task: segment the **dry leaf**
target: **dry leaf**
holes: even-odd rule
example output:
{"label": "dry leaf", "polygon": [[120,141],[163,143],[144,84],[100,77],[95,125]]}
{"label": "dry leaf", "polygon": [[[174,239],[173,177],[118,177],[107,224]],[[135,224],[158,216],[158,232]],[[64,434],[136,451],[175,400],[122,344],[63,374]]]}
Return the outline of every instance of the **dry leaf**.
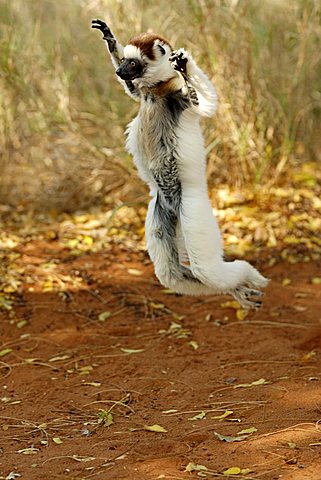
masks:
{"label": "dry leaf", "polygon": [[72,459],[78,462],[87,462],[92,461],[96,459],[96,457],[83,456],[77,455],[72,455]]}
{"label": "dry leaf", "polygon": [[314,357],[316,356],[316,352],[315,351],[311,351],[307,353],[301,358],[301,361],[305,361],[303,362],[309,361]]}
{"label": "dry leaf", "polygon": [[23,453],[21,454],[28,455],[37,454],[39,450],[40,449],[38,449],[34,447],[28,447],[30,448],[26,448],[24,449],[18,450],[18,453]]}
{"label": "dry leaf", "polygon": [[193,417],[189,418],[189,420],[200,420],[205,418],[206,414],[204,411],[201,411],[201,412]]}
{"label": "dry leaf", "polygon": [[251,434],[257,431],[258,430],[254,427],[250,427],[250,428],[242,430],[236,434],[238,435]]}
{"label": "dry leaf", "polygon": [[145,430],[158,433],[165,433],[168,431],[165,428],[157,424],[151,426],[145,425],[144,426],[144,430]]}
{"label": "dry leaf", "polygon": [[98,424],[102,424],[107,427],[113,424],[113,417],[111,413],[112,412],[102,409],[101,409],[98,414]]}
{"label": "dry leaf", "polygon": [[249,383],[234,385],[234,388],[246,388],[254,386],[264,385],[270,383],[263,378],[260,379],[252,382],[253,383]]}
{"label": "dry leaf", "polygon": [[241,468],[237,467],[231,467],[221,473],[223,473],[223,475],[237,475],[241,473]]}
{"label": "dry leaf", "polygon": [[217,433],[219,432],[214,432],[214,435],[218,437],[219,440],[227,442],[227,443],[236,442],[242,441],[248,437],[247,435],[241,436],[236,436],[238,437],[232,436],[227,436]]}
{"label": "dry leaf", "polygon": [[63,356],[58,356],[50,358],[49,361],[50,362],[57,362],[55,361],[65,360],[71,358],[67,355],[61,355]]}
{"label": "dry leaf", "polygon": [[206,471],[208,470],[206,466],[198,464],[197,464],[190,462],[186,467],[184,471],[190,473],[194,471]]}
{"label": "dry leaf", "polygon": [[105,311],[103,312],[98,315],[98,320],[102,322],[109,318],[111,316],[111,312],[109,311]]}
{"label": "dry leaf", "polygon": [[142,349],[136,349],[124,348],[120,348],[121,351],[128,354],[133,354],[143,352],[146,350]]}
{"label": "dry leaf", "polygon": [[19,330],[20,329],[27,325],[28,323],[28,321],[26,320],[22,320],[18,322],[17,322],[16,326]]}
{"label": "dry leaf", "polygon": [[59,437],[55,437],[51,439],[53,440],[53,442],[57,444],[62,444],[63,442]]}
{"label": "dry leaf", "polygon": [[240,305],[238,301],[234,300],[233,300],[222,303],[221,306],[223,308],[232,308],[236,310],[240,309]]}
{"label": "dry leaf", "polygon": [[216,419],[221,421],[227,417],[228,416],[234,413],[232,412],[234,411],[229,410],[225,410],[225,411],[222,415],[210,417],[213,419]]}
{"label": "dry leaf", "polygon": [[130,275],[139,276],[143,275],[143,272],[139,270],[132,268],[131,268],[127,270]]}
{"label": "dry leaf", "polygon": [[195,341],[191,340],[193,341],[189,341],[188,344],[195,350],[197,350],[199,348],[199,344]]}
{"label": "dry leaf", "polygon": [[90,374],[93,369],[93,367],[89,365],[87,366],[85,366],[78,368],[77,373],[80,375],[86,375]]}
{"label": "dry leaf", "polygon": [[0,357],[3,357],[14,350],[10,349],[12,348],[7,348],[0,351]]}
{"label": "dry leaf", "polygon": [[161,309],[165,308],[165,305],[161,303],[154,303],[152,302],[148,305],[154,309]]}
{"label": "dry leaf", "polygon": [[249,310],[244,309],[240,308],[242,309],[237,309],[236,312],[236,316],[238,320],[243,320],[248,316],[249,312]]}

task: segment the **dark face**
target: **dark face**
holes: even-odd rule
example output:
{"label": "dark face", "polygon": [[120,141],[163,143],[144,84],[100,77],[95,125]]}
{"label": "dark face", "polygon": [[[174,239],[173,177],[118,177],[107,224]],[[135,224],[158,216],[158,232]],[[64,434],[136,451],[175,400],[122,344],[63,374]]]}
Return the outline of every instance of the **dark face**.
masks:
{"label": "dark face", "polygon": [[116,71],[116,73],[121,79],[126,80],[133,80],[142,76],[144,71],[144,66],[142,62],[140,60],[136,59],[129,59],[125,58],[120,65]]}

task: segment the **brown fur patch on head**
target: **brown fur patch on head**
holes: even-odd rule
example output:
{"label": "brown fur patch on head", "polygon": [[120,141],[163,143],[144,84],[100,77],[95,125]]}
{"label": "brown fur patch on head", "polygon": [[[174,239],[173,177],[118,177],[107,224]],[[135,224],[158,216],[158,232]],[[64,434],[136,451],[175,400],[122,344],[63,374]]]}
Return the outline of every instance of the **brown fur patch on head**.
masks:
{"label": "brown fur patch on head", "polygon": [[151,60],[154,60],[155,58],[154,54],[153,47],[155,40],[159,40],[164,43],[167,44],[172,50],[172,48],[168,41],[160,36],[152,33],[142,33],[138,35],[132,38],[132,39],[127,43],[135,46],[141,50],[141,52]]}

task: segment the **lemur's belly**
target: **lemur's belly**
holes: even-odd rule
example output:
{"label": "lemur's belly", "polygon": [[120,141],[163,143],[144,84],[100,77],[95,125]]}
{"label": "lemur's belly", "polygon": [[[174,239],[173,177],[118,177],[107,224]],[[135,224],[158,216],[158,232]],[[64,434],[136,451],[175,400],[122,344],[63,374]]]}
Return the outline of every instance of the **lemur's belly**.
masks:
{"label": "lemur's belly", "polygon": [[175,127],[161,105],[155,104],[150,101],[145,104],[141,109],[137,117],[129,124],[127,132],[128,136],[127,141],[127,149],[133,156],[140,175],[152,188],[158,186],[160,181],[173,185],[179,183],[177,167],[177,138],[175,134]]}
{"label": "lemur's belly", "polygon": [[175,117],[171,114],[165,101],[157,101],[153,102],[150,100],[142,104],[139,114],[128,126],[127,150],[132,154],[141,178],[148,183],[152,191],[160,190],[170,197],[178,194],[183,182],[191,183],[206,192],[205,161],[205,154],[202,136],[198,119],[195,115],[187,111],[182,111],[179,116]]}

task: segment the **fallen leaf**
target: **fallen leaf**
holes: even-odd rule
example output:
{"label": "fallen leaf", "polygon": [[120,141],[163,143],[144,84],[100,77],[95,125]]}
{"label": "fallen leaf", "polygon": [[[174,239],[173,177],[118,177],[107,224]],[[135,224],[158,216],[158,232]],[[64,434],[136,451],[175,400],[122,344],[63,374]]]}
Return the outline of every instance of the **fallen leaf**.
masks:
{"label": "fallen leaf", "polygon": [[72,455],[72,459],[78,462],[87,462],[92,461],[96,459],[96,457],[84,456],[76,455]]}
{"label": "fallen leaf", "polygon": [[0,357],[3,357],[13,351],[11,348],[7,348],[0,351]]}
{"label": "fallen leaf", "polygon": [[288,442],[288,444],[289,448],[294,449],[298,446],[293,442]]}
{"label": "fallen leaf", "polygon": [[242,441],[248,437],[248,435],[233,437],[235,436],[227,436],[217,433],[219,432],[214,432],[214,435],[218,437],[219,440],[227,442],[227,443],[236,442]]}
{"label": "fallen leaf", "polygon": [[18,450],[18,453],[23,453],[21,454],[27,455],[38,454],[36,453],[40,450],[34,447],[28,447],[30,448],[26,448],[24,449]]}
{"label": "fallen leaf", "polygon": [[9,310],[8,311],[13,309],[12,305],[13,303],[14,302],[5,296],[4,295],[0,295],[0,309],[7,310]]}
{"label": "fallen leaf", "polygon": [[301,361],[309,361],[314,357],[316,356],[316,352],[315,351],[311,351],[307,353],[301,358]]}
{"label": "fallen leaf", "polygon": [[191,331],[190,331],[187,329],[182,327],[182,325],[175,322],[172,322],[168,330],[167,329],[167,333],[172,335],[179,339],[184,339],[192,335]]}
{"label": "fallen leaf", "polygon": [[234,388],[246,388],[254,386],[264,385],[270,383],[263,378],[260,379],[252,382],[253,383],[249,383],[234,385]]}
{"label": "fallen leaf", "polygon": [[143,352],[146,350],[142,349],[136,349],[124,348],[120,348],[121,351],[128,354],[133,354]]}
{"label": "fallen leaf", "polygon": [[250,428],[242,430],[236,434],[239,435],[250,434],[255,432],[258,430],[254,427],[250,427]]}
{"label": "fallen leaf", "polygon": [[194,471],[206,471],[208,470],[206,466],[198,464],[196,464],[192,462],[190,462],[186,467],[184,471],[190,473]]}
{"label": "fallen leaf", "polygon": [[151,426],[145,425],[144,426],[144,430],[150,431],[158,433],[165,433],[168,431],[165,428],[157,424],[155,424]]}
{"label": "fallen leaf", "polygon": [[98,315],[98,320],[102,322],[109,318],[111,316],[111,312],[109,311],[105,311],[103,312]]}
{"label": "fallen leaf", "polygon": [[321,283],[321,277],[314,277],[311,279],[311,283],[315,285],[320,285]]}
{"label": "fallen leaf", "polygon": [[291,279],[287,278],[284,278],[282,281],[282,286],[286,286],[290,284],[291,283]]}
{"label": "fallen leaf", "polygon": [[93,369],[93,367],[89,365],[87,366],[85,366],[78,368],[77,373],[80,375],[86,375],[90,374]]}
{"label": "fallen leaf", "polygon": [[113,417],[111,413],[112,412],[106,411],[108,410],[101,409],[98,414],[98,423],[101,424],[102,424],[107,427],[113,424]]}
{"label": "fallen leaf", "polygon": [[237,475],[241,473],[241,468],[237,467],[231,467],[221,473],[223,473],[223,475]]}
{"label": "fallen leaf", "polygon": [[3,478],[3,480],[15,480],[17,478],[22,477],[22,475],[18,473],[11,471],[13,472],[11,472],[5,477],[0,477],[1,478]]}
{"label": "fallen leaf", "polygon": [[195,350],[197,350],[199,348],[199,344],[195,341],[191,340],[193,341],[189,341],[188,344]]}
{"label": "fallen leaf", "polygon": [[232,308],[236,310],[240,309],[240,305],[238,301],[234,300],[230,300],[232,301],[226,301],[228,302],[221,303],[221,307],[224,308]]}
{"label": "fallen leaf", "polygon": [[143,275],[143,272],[139,270],[132,268],[131,268],[127,270],[130,275],[139,276]]}
{"label": "fallen leaf", "polygon": [[252,472],[253,472],[253,470],[249,468],[243,468],[242,467],[241,472],[242,475],[246,475]]}
{"label": "fallen leaf", "polygon": [[153,309],[161,309],[165,308],[165,305],[161,303],[155,303],[151,302],[150,305]]}
{"label": "fallen leaf", "polygon": [[189,418],[189,420],[200,420],[205,418],[206,414],[204,411],[201,411],[201,412],[193,417]]}
{"label": "fallen leaf", "polygon": [[242,321],[243,320],[248,316],[249,312],[249,310],[243,309],[237,309],[236,311],[236,315],[237,319]]}
{"label": "fallen leaf", "polygon": [[20,321],[16,324],[16,326],[19,330],[20,329],[27,325],[28,323],[28,321],[26,320],[22,320]]}
{"label": "fallen leaf", "polygon": [[12,397],[2,397],[1,399],[0,397],[0,401],[4,403],[9,403],[12,399]]}
{"label": "fallen leaf", "polygon": [[53,440],[53,442],[57,444],[62,444],[63,442],[59,437],[55,437],[51,439]]}
{"label": "fallen leaf", "polygon": [[71,358],[67,355],[63,355],[61,356],[56,356],[49,359],[49,362],[54,362],[62,360],[65,360]]}
{"label": "fallen leaf", "polygon": [[221,421],[227,417],[228,416],[234,413],[232,412],[234,411],[229,410],[225,410],[225,411],[222,415],[210,417],[213,419],[216,419]]}
{"label": "fallen leaf", "polygon": [[293,305],[293,309],[299,312],[303,312],[307,310],[307,307],[299,305]]}

